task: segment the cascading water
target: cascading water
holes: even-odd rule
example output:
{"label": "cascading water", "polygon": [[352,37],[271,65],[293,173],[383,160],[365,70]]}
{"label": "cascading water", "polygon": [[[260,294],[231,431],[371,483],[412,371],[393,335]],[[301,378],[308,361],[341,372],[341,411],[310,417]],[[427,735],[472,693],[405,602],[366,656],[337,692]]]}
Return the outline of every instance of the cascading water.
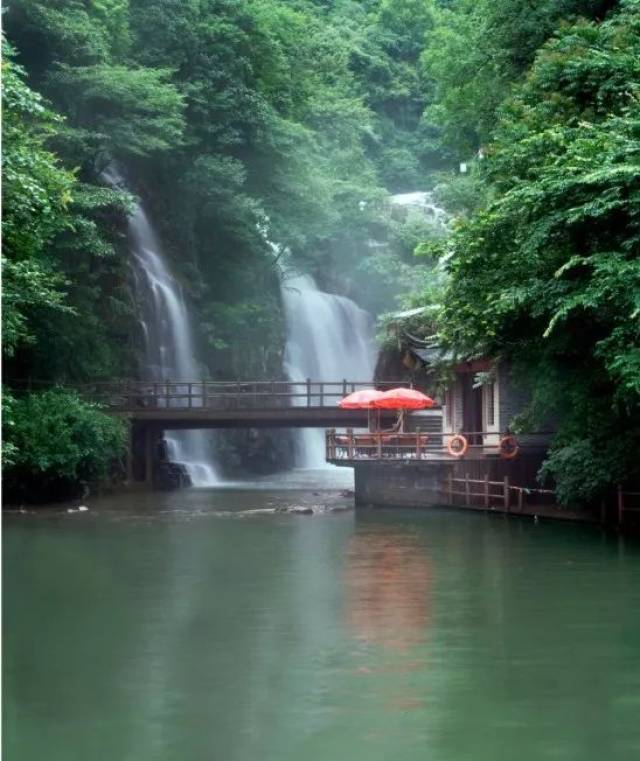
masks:
{"label": "cascading water", "polygon": [[[316,380],[336,381],[345,378],[352,381],[373,382],[377,353],[374,341],[374,325],[372,317],[349,299],[320,291],[311,276],[290,271],[281,265],[281,287],[287,332],[284,363],[286,373],[291,381]],[[391,209],[401,207],[404,214],[415,212],[434,225],[434,235],[445,234],[448,219],[445,211],[435,203],[430,192],[417,191],[390,196]],[[323,432],[313,429],[305,429],[299,435],[299,448],[296,465],[307,468],[326,467]],[[270,243],[279,261],[285,252],[277,244]],[[265,227],[263,234],[268,238]]]}
{"label": "cascading water", "polygon": [[432,193],[425,191],[414,191],[414,192],[395,194],[390,197],[390,201],[392,205],[401,206],[415,209],[421,211],[425,216],[429,217],[445,226],[448,216],[446,211],[435,202]]}
{"label": "cascading water", "polygon": [[[202,375],[195,353],[189,316],[184,299],[176,282],[171,275],[164,259],[161,246],[141,203],[136,203],[128,219],[128,225],[134,280],[140,311],[140,319],[145,341],[144,379],[156,382],[171,381],[176,394],[186,393],[186,387],[174,386],[175,382],[197,381]],[[174,431],[166,437],[169,460],[184,465],[194,486],[211,486],[218,482],[215,469],[211,463],[211,442],[205,431]],[[123,177],[111,166],[103,174],[105,181],[112,186],[124,187]]]}
{"label": "cascading water", "polygon": [[450,217],[444,209],[436,203],[431,192],[421,191],[397,194],[390,196],[390,202],[392,207],[401,208],[405,214],[412,212],[418,215],[430,223],[433,229],[433,236],[438,237],[446,233]]}
{"label": "cascading water", "polygon": [[[427,223],[427,232],[426,236],[435,239],[441,238],[449,233],[451,217],[445,209],[437,204],[431,192],[425,191],[415,191],[390,196],[391,212],[392,216],[398,216],[395,210],[399,211],[400,215],[406,220],[411,215],[420,218]],[[432,280],[443,282],[446,278],[445,256],[435,264],[431,272]]]}
{"label": "cascading water", "polygon": [[[374,346],[373,323],[372,317],[348,298],[320,291],[312,277],[305,274],[298,274],[283,269],[281,278],[282,296],[287,331],[284,362],[286,373],[290,380],[300,382],[308,378],[317,381],[338,381],[342,379],[363,382],[372,382],[375,367],[376,351]],[[326,468],[323,431],[316,429],[303,429],[300,433],[296,465],[305,468]]]}

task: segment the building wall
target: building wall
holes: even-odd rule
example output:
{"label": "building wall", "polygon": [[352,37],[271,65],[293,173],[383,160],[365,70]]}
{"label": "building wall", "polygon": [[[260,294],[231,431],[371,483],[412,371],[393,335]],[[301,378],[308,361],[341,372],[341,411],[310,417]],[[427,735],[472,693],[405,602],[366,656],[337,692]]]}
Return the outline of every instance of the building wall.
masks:
{"label": "building wall", "polygon": [[[503,433],[513,425],[514,418],[525,410],[531,402],[532,395],[531,391],[521,379],[515,379],[512,367],[507,363],[501,363],[499,368],[500,396],[499,407],[500,431]],[[548,446],[552,432],[556,427],[550,419],[541,425],[539,432],[525,435],[520,433],[517,437],[521,445],[528,446]]]}
{"label": "building wall", "polygon": [[443,417],[441,409],[429,409],[425,410],[415,411],[410,412],[406,415],[404,425],[405,431],[414,431],[419,430],[424,433],[431,434],[440,441],[439,435],[441,435],[443,430]]}
{"label": "building wall", "polygon": [[519,383],[514,380],[512,367],[508,363],[502,362],[499,367],[498,372],[499,394],[499,424],[501,433],[506,431],[510,426],[514,417],[522,412],[531,400],[531,394],[529,390]]}

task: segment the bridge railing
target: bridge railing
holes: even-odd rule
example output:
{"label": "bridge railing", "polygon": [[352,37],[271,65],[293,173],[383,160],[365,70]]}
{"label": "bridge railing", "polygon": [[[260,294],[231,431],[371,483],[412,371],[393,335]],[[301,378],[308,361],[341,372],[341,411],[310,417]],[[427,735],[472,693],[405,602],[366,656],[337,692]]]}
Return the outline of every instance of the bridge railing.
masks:
{"label": "bridge railing", "polygon": [[[102,404],[111,409],[125,411],[135,411],[143,409],[209,409],[224,410],[247,409],[276,409],[294,406],[307,407],[335,407],[340,399],[352,392],[373,386],[372,382],[343,380],[339,381],[316,381],[308,379],[303,381],[198,381],[188,382],[167,380],[158,382],[128,381],[106,382],[85,385],[77,388],[85,397]],[[412,385],[405,382],[394,382],[388,381],[374,384],[380,389]]]}

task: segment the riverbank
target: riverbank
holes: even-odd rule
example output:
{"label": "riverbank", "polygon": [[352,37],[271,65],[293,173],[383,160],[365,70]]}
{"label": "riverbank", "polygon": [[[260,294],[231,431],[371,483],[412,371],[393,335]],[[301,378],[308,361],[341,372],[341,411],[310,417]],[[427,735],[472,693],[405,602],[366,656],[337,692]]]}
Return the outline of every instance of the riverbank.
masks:
{"label": "riverbank", "polygon": [[[123,483],[77,498],[39,504],[20,503],[3,505],[3,514],[11,515],[30,514],[50,514],[97,513],[117,516],[123,507],[128,510],[134,505],[146,510],[158,509],[162,510],[184,504],[185,510],[195,509],[199,514],[206,508],[225,500],[232,505],[239,501],[246,501],[250,510],[259,507],[264,514],[268,513],[263,502],[263,494],[271,492],[284,495],[284,504],[270,504],[271,512],[294,513],[298,509],[299,514],[312,514],[350,510],[354,508],[353,474],[347,469],[328,468],[324,469],[296,469],[275,474],[222,480],[214,487],[199,488],[195,487],[170,490],[157,490],[142,482]],[[88,511],[80,510],[79,507],[87,507]]]}
{"label": "riverbank", "polygon": [[616,523],[619,519],[616,505],[605,505],[594,508],[572,508],[558,505],[551,490],[537,489],[529,477],[537,471],[536,461],[515,463],[497,460],[455,461],[350,462],[348,466],[353,467],[355,482],[355,504],[358,509],[396,508],[430,509],[444,506],[479,512],[501,513],[512,516],[538,518],[585,523]]}
{"label": "riverbank", "polygon": [[[385,509],[425,510],[447,508],[476,512],[502,514],[511,517],[609,525],[633,533],[638,532],[637,509],[627,499],[627,509],[621,510],[622,499],[589,509],[567,507],[557,504],[551,491],[519,486],[527,473],[535,472],[530,464],[506,462],[497,459],[489,464],[478,461],[361,461],[349,461],[345,466],[320,469],[295,469],[267,475],[222,480],[212,487],[157,490],[142,482],[110,484],[83,497],[39,504],[17,503],[3,505],[3,512],[10,514],[69,513],[86,512],[83,508],[106,507],[133,500],[143,504],[161,504],[178,500],[188,505],[201,503],[203,496],[224,493],[252,494],[272,490],[284,490],[290,493],[297,492],[306,497],[298,504],[285,509],[271,508],[261,512],[284,512],[311,515],[355,509],[362,511]],[[323,496],[322,504],[313,498]],[[507,470],[513,477],[501,475]]]}

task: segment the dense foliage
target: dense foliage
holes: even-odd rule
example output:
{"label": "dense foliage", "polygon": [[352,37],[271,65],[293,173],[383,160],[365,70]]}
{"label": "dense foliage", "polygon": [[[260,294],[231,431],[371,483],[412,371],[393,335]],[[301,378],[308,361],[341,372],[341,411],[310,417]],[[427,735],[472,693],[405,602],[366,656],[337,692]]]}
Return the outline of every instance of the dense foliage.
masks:
{"label": "dense foliage", "polygon": [[[388,189],[418,186],[429,163],[439,161],[437,149],[419,126],[425,97],[419,62],[424,36],[431,24],[431,5],[423,0],[325,4],[304,0],[204,0],[196,3],[168,0],[16,0],[8,6],[4,27],[15,52],[5,54],[5,377],[9,380],[76,382],[136,374],[136,314],[127,274],[126,195],[106,187],[101,172],[116,161],[131,190],[143,197],[193,308],[203,356],[213,377],[274,377],[282,372],[282,324],[278,274],[268,236],[331,289],[353,294],[373,310],[388,306],[389,290],[399,294],[412,280],[411,250],[416,239],[379,212]],[[365,247],[370,238],[390,241],[384,255]],[[361,283],[373,271],[381,284],[363,293]]]}
{"label": "dense foliage", "polygon": [[[204,0],[195,4],[172,0],[110,0],[99,3],[77,0],[15,0],[9,7],[5,25],[34,86],[66,117],[50,144],[69,167],[79,167],[83,183],[100,184],[100,172],[108,161],[118,160],[134,191],[143,194],[197,313],[204,353],[213,376],[277,374],[281,367],[282,330],[277,278],[272,251],[260,230],[267,224],[270,238],[288,250],[299,265],[313,272],[325,286],[354,296],[371,309],[389,308],[389,288],[397,295],[411,282],[411,251],[381,213],[381,203],[389,190],[420,188],[428,167],[443,161],[437,145],[421,118],[428,94],[419,59],[432,22],[432,4],[426,0],[317,3],[310,0]],[[371,238],[390,242],[390,252],[369,251],[365,243]],[[380,273],[383,285],[362,292],[369,272]],[[265,352],[253,352],[258,343]]]}
{"label": "dense foliage", "polygon": [[[283,326],[273,242],[328,289],[348,295],[375,312],[390,311],[403,291],[406,306],[445,304],[441,321],[434,325],[434,309],[428,309],[423,332],[438,332],[462,356],[488,354],[512,361],[535,388],[529,424],[552,412],[560,427],[545,470],[556,478],[563,497],[592,499],[634,472],[638,430],[638,65],[638,0],[331,0],[13,0],[4,17],[10,45],[4,61],[4,354],[7,379],[73,382],[136,374],[136,312],[128,278],[125,216],[131,197],[106,187],[101,172],[117,162],[131,190],[143,198],[194,312],[201,352],[212,377],[277,377],[282,369]],[[457,220],[450,238],[415,215],[396,217],[387,202],[389,193],[431,188]],[[447,254],[436,270],[433,255]],[[453,172],[464,161],[467,173]]]}
{"label": "dense foliage", "polygon": [[52,389],[41,393],[30,393],[16,398],[6,389],[3,395],[3,465],[5,469],[4,493],[10,500],[23,499],[47,501],[57,498],[76,495],[81,487],[106,479],[114,463],[120,458],[124,450],[126,429],[120,420],[103,414],[97,406],[83,401],[75,394],[61,389]]}
{"label": "dense foliage", "polygon": [[[77,377],[97,366],[104,372],[114,371],[112,320],[106,320],[107,309],[112,309],[116,298],[102,292],[101,279],[114,271],[113,252],[90,213],[121,200],[106,191],[94,198],[44,144],[60,130],[61,121],[24,82],[24,72],[12,60],[11,52],[7,46],[3,66],[3,350],[6,371],[17,372],[26,365],[31,373],[42,369],[46,377]],[[14,399],[9,391],[4,396],[3,447],[6,493],[33,497],[33,485],[39,493],[47,485],[50,498],[67,492],[79,481],[103,477],[112,458],[122,453],[124,426],[68,394],[49,392]]]}
{"label": "dense foliage", "polygon": [[40,379],[78,379],[118,373],[123,361],[116,348],[118,339],[127,328],[126,321],[119,322],[116,315],[128,313],[125,262],[117,256],[112,243],[115,232],[110,222],[109,212],[126,210],[126,199],[119,193],[83,184],[49,147],[65,131],[64,121],[24,82],[25,72],[13,59],[12,51],[6,46],[3,67],[3,242],[4,294],[3,347],[6,362],[4,371],[11,375],[27,374]]}
{"label": "dense foliage", "polygon": [[72,217],[68,210],[74,179],[71,173],[64,170],[54,156],[44,148],[44,136],[55,128],[56,117],[43,106],[41,99],[23,84],[20,70],[6,58],[10,51],[6,50],[3,71],[3,142],[4,146],[3,187],[5,198],[3,222],[4,317],[3,324],[3,342],[5,355],[12,357],[20,346],[35,342],[32,314],[38,311],[51,312],[65,310],[62,287],[66,282],[44,256],[45,249],[58,234],[72,226]]}
{"label": "dense foliage", "polygon": [[425,123],[440,128],[440,140],[457,156],[467,158],[493,137],[498,111],[515,86],[527,73],[539,49],[547,40],[572,19],[581,18],[601,20],[608,11],[617,4],[615,0],[543,0],[533,3],[528,0],[458,0],[452,3],[444,3],[437,13],[437,22],[428,38],[422,56],[425,75],[432,82],[433,94],[424,114]]}
{"label": "dense foliage", "polygon": [[498,109],[498,119],[485,149],[482,172],[488,200],[472,215],[460,223],[446,245],[450,278],[441,325],[442,337],[463,356],[487,355],[511,359],[533,386],[533,403],[520,423],[534,427],[550,417],[557,422],[557,433],[543,472],[555,478],[563,501],[590,500],[603,496],[613,485],[638,475],[638,448],[640,444],[640,88],[640,3],[629,0],[600,24],[584,19],[561,27],[539,51],[522,82],[512,83],[511,94]]}

